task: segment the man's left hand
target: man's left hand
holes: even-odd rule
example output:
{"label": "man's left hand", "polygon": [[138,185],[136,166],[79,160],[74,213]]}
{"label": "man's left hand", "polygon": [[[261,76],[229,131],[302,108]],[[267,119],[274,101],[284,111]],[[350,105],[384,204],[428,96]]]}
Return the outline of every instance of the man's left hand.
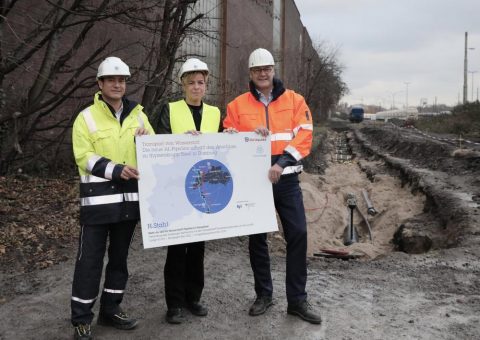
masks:
{"label": "man's left hand", "polygon": [[254,132],[261,135],[261,136],[266,137],[270,134],[269,130],[266,127],[262,126],[257,126],[259,127],[255,128]]}
{"label": "man's left hand", "polygon": [[238,130],[232,127],[230,127],[225,129],[224,128],[223,133],[228,133],[232,134],[234,133],[238,133]]}
{"label": "man's left hand", "polygon": [[120,177],[125,180],[136,179],[138,180],[139,179],[139,175],[138,170],[134,167],[127,165],[125,165],[122,170]]}
{"label": "man's left hand", "polygon": [[269,169],[268,176],[268,177],[271,183],[275,184],[279,181],[283,171],[283,168],[278,165],[279,164],[275,164]]}
{"label": "man's left hand", "polygon": [[135,135],[138,136],[145,135],[149,135],[149,131],[147,129],[143,128],[137,128],[135,132]]}

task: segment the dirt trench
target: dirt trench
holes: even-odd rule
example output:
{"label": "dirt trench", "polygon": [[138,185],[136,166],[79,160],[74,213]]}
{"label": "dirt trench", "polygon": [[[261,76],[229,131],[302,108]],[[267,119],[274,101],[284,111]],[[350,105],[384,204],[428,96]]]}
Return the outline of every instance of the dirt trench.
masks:
{"label": "dirt trench", "polygon": [[[445,237],[440,230],[440,223],[435,216],[427,212],[426,204],[428,200],[423,191],[411,185],[402,173],[392,171],[384,161],[371,153],[365,155],[363,144],[345,124],[341,124],[328,131],[315,151],[315,155],[309,161],[314,163],[306,166],[319,174],[303,174],[301,186],[304,194],[309,236],[309,256],[325,255],[325,251],[339,251],[348,252],[366,260],[371,260],[397,250],[401,250],[411,253],[423,253],[433,248],[438,249],[445,247]],[[344,244],[352,239],[348,235],[352,212],[347,206],[347,199],[350,194],[355,198],[356,207],[353,211],[353,224],[358,234],[358,241],[348,246]],[[412,227],[422,224],[421,232],[411,234]],[[365,193],[374,209],[369,215]],[[318,164],[327,165],[322,167]]]}
{"label": "dirt trench", "polygon": [[[382,124],[378,126],[370,122],[360,128],[354,128],[352,134],[355,141],[357,151],[362,154],[363,158],[379,160],[388,167],[390,173],[401,179],[402,185],[409,186],[413,192],[421,192],[425,197],[424,214],[413,218],[405,224],[403,228],[396,237],[397,243],[402,250],[402,234],[410,234],[411,241],[416,237],[424,237],[429,240],[433,249],[478,245],[480,232],[480,153],[474,148],[459,147],[448,143],[429,138],[410,129],[400,128],[392,124]],[[368,173],[371,169],[367,168],[363,169]]]}

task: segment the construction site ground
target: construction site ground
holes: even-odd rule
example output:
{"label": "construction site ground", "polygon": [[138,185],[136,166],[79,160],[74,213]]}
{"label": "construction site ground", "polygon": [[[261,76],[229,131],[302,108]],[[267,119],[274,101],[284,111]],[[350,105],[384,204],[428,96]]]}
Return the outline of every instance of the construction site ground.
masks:
{"label": "construction site ground", "polygon": [[[322,325],[312,325],[286,313],[285,282],[285,244],[280,232],[269,234],[274,285],[274,304],[263,316],[248,316],[248,308],[254,300],[253,277],[248,258],[248,236],[207,242],[205,261],[206,283],[202,299],[209,309],[208,317],[200,318],[187,313],[186,322],[180,325],[169,325],[165,320],[166,310],[163,285],[163,270],[166,248],[143,249],[140,228],[136,234],[129,256],[130,278],[122,307],[141,321],[138,329],[122,331],[93,324],[95,339],[413,339],[480,339],[480,152],[472,147],[435,140],[392,124],[374,123],[349,124],[342,121],[333,121],[317,137],[318,143],[301,176],[308,226],[308,294],[311,305],[322,314]],[[70,294],[79,228],[76,178],[41,179],[24,176],[0,177],[0,339],[70,339],[73,333],[70,323]],[[358,209],[352,217],[360,237],[359,241],[348,247],[344,245],[344,231],[350,220],[350,212],[346,205],[347,194],[355,194]],[[333,250],[344,251],[359,257],[349,260],[321,257],[314,254]],[[362,190],[368,194],[378,214],[368,216]],[[371,226],[373,241],[368,238],[367,226],[358,211],[363,214]]]}

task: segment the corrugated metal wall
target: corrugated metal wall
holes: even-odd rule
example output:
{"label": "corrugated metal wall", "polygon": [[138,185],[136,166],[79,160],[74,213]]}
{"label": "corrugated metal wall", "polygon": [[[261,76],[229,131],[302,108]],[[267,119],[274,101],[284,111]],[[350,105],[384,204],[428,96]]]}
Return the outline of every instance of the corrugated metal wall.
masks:
{"label": "corrugated metal wall", "polygon": [[273,24],[273,31],[272,44],[273,49],[272,53],[276,62],[276,66],[275,68],[277,77],[283,78],[283,37],[284,33],[283,29],[284,21],[284,0],[273,0],[273,19],[272,17]]}
{"label": "corrugated metal wall", "polygon": [[[182,43],[182,44],[176,55],[182,59],[177,64],[173,74],[174,77],[178,77],[178,72],[184,60],[189,57],[196,57],[207,63],[210,73],[207,93],[208,93],[207,101],[211,103],[220,103],[222,97],[220,84],[221,82],[221,44],[222,6],[222,0],[199,0],[194,7],[187,15],[187,22],[201,12],[205,16],[192,25],[191,32]],[[181,91],[180,86],[176,89]]]}

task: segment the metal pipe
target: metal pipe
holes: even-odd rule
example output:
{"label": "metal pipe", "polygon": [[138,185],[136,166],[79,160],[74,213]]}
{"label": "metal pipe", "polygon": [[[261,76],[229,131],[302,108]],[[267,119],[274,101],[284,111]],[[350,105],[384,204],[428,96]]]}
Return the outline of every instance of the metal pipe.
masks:
{"label": "metal pipe", "polygon": [[363,214],[357,206],[356,210],[364,221],[367,227],[369,235],[370,240],[373,244],[373,239],[371,227],[369,222],[366,216],[364,215]]}
{"label": "metal pipe", "polygon": [[362,189],[362,194],[367,205],[367,212],[368,214],[373,216],[377,214],[377,212],[373,206],[373,205],[368,196],[368,192],[367,194],[366,190]]}

